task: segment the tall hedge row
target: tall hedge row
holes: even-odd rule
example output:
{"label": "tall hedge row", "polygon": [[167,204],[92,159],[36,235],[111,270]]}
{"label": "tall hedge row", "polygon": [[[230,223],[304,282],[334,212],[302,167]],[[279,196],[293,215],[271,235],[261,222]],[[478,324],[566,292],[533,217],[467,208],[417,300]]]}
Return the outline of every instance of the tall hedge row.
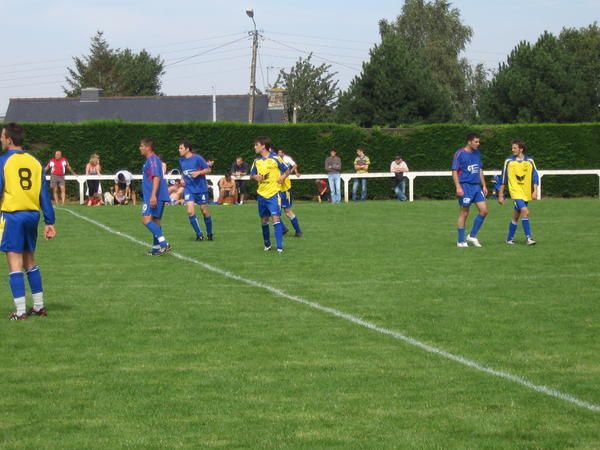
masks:
{"label": "tall hedge row", "polygon": [[[324,160],[332,146],[337,148],[342,159],[344,171],[351,171],[356,147],[363,145],[372,163],[371,172],[386,172],[395,154],[402,153],[411,170],[448,170],[455,150],[462,145],[466,134],[473,131],[481,134],[484,164],[487,169],[500,169],[504,160],[510,153],[510,141],[518,137],[526,141],[539,169],[569,169],[600,168],[600,123],[584,124],[496,125],[430,125],[407,128],[366,130],[351,126],[327,124],[269,125],[252,125],[233,123],[136,124],[111,121],[76,124],[26,124],[27,140],[26,145],[44,161],[57,149],[61,149],[69,159],[75,170],[82,171],[91,153],[100,152],[105,174],[124,168],[139,174],[142,162],[138,149],[140,137],[151,137],[156,141],[159,153],[172,168],[178,160],[177,145],[184,138],[193,142],[201,154],[215,158],[215,172],[224,173],[238,154],[251,161],[253,157],[253,139],[260,135],[269,135],[277,145],[286,148],[306,174],[324,172]],[[547,195],[566,196],[597,195],[598,185],[597,176],[584,177],[544,177],[544,190]],[[417,197],[448,198],[453,194],[451,179],[417,179]],[[392,193],[390,180],[369,180],[369,197],[389,197]],[[295,189],[299,195],[312,195],[315,187],[306,182],[296,183]]]}

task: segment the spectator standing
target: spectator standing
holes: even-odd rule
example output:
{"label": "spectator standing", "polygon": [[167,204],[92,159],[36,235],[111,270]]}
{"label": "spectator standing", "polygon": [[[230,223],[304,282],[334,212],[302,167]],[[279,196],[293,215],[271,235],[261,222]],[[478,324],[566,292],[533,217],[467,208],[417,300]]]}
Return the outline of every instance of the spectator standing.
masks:
{"label": "spectator standing", "polygon": [[403,160],[401,155],[397,155],[394,160],[391,164],[390,170],[395,176],[395,185],[394,190],[399,201],[403,202],[407,200],[405,193],[405,186],[406,180],[405,173],[409,172],[409,169],[405,161]]}
{"label": "spectator standing", "polygon": [[232,173],[227,172],[225,176],[219,180],[218,185],[220,194],[218,202],[220,204],[232,204],[236,202],[237,194],[236,182],[232,177]]}
{"label": "spectator standing", "polygon": [[241,156],[238,156],[234,162],[231,167],[231,173],[236,179],[237,203],[242,205],[244,201],[244,198],[247,194],[247,184],[246,180],[242,180],[237,178],[247,175],[249,170],[249,166],[248,165]]}
{"label": "spectator standing", "polygon": [[330,152],[330,156],[326,158],[325,163],[325,168],[328,174],[329,189],[331,193],[331,202],[336,204],[341,202],[341,194],[340,177],[342,165],[341,160],[337,154],[337,150],[333,148]]}
{"label": "spectator standing", "polygon": [[[354,161],[354,167],[357,174],[364,174],[368,173],[370,162],[369,157],[365,155],[363,148],[358,148],[356,152],[357,156]],[[361,200],[365,202],[367,195],[367,178],[355,178],[353,183],[352,198],[355,202],[358,198],[357,198],[359,183],[361,186]]]}
{"label": "spectator standing", "polygon": [[[91,206],[93,204],[103,204],[102,200],[100,196],[100,180],[88,180],[86,181],[88,190],[88,206]],[[98,154],[95,153],[90,156],[90,159],[85,169],[85,174],[93,176],[101,175],[101,170],[100,159]]]}
{"label": "spectator standing", "polygon": [[328,201],[328,183],[324,180],[320,179],[315,181],[316,186],[317,190],[317,194],[318,202],[322,204],[322,201]]}
{"label": "spectator standing", "polygon": [[126,199],[131,199],[133,205],[136,205],[136,194],[133,179],[133,174],[126,170],[122,170],[116,173],[114,182],[115,182],[114,190],[116,194],[121,190],[123,191]]}
{"label": "spectator standing", "polygon": [[72,175],[77,175],[72,169],[67,159],[63,156],[61,151],[59,150],[55,152],[55,156],[48,163],[45,168],[46,172],[50,171],[51,179],[50,185],[52,189],[55,204],[58,204],[58,192],[60,191],[61,204],[65,205],[66,194],[65,177],[67,169]]}

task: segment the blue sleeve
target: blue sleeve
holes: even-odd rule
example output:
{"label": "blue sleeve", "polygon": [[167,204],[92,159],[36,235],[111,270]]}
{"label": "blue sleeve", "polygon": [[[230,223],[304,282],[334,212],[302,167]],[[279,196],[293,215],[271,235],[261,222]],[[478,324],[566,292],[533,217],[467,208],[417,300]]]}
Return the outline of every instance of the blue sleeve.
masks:
{"label": "blue sleeve", "polygon": [[158,157],[152,157],[149,161],[150,172],[150,176],[153,177],[160,177],[162,174],[162,168],[161,164],[159,164],[160,161]]}
{"label": "blue sleeve", "polygon": [[460,158],[461,152],[456,152],[453,159],[451,169],[453,171],[458,171],[460,168]]}
{"label": "blue sleeve", "polygon": [[501,176],[501,185],[507,185],[508,183],[508,165],[510,161],[510,160],[506,159],[504,165],[503,170]]}
{"label": "blue sleeve", "polygon": [[47,225],[55,225],[55,212],[52,203],[44,172],[42,172],[42,179],[40,195],[40,204],[44,218],[44,223]]}
{"label": "blue sleeve", "polygon": [[535,185],[539,185],[539,175],[537,169],[537,168],[533,159],[530,159],[530,161],[532,165],[533,171],[532,176],[533,174],[533,184]]}
{"label": "blue sleeve", "polygon": [[254,162],[250,171],[250,175],[254,176],[257,175],[258,171],[257,173],[256,162]]}
{"label": "blue sleeve", "polygon": [[210,167],[204,158],[200,156],[198,156],[197,161],[198,166],[200,170],[204,170],[209,168]]}
{"label": "blue sleeve", "polygon": [[273,159],[277,160],[276,161],[281,172],[282,173],[283,173],[289,170],[290,168],[281,160],[282,159],[278,157]]}

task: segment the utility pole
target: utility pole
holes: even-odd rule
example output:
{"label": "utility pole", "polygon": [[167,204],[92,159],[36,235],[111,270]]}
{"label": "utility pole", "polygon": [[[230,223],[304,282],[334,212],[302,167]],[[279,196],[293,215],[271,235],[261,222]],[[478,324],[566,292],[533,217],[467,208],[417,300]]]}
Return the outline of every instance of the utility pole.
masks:
{"label": "utility pole", "polygon": [[250,9],[246,11],[247,16],[252,19],[254,27],[253,31],[250,32],[250,34],[253,38],[251,71],[250,82],[249,110],[248,121],[250,124],[254,123],[255,110],[256,98],[256,67],[257,61],[258,39],[259,35],[254,18],[254,9]]}

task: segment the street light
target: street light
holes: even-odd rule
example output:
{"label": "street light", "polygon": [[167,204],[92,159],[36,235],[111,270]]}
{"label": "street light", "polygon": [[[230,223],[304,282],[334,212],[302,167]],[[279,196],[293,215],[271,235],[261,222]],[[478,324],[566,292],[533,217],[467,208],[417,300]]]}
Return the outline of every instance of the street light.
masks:
{"label": "street light", "polygon": [[252,59],[251,72],[250,88],[249,109],[248,122],[253,124],[255,113],[256,87],[256,69],[257,57],[258,37],[258,33],[254,16],[254,9],[246,9],[246,15],[251,18],[254,26],[254,30],[250,33],[253,37]]}

